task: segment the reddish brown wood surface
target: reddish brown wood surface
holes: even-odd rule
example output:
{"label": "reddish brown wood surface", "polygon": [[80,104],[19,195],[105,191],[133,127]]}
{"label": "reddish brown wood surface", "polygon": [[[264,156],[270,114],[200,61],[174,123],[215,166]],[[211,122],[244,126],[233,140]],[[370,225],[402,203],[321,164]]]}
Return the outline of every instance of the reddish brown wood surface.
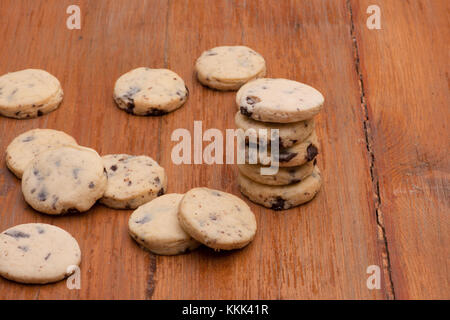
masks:
{"label": "reddish brown wood surface", "polygon": [[[82,249],[81,290],[68,290],[64,281],[44,286],[24,285],[0,279],[0,299],[302,299],[315,298],[376,299],[418,297],[448,298],[448,206],[448,161],[445,156],[448,149],[448,87],[443,83],[447,75],[445,53],[439,51],[448,35],[448,22],[445,17],[445,0],[419,13],[413,10],[420,2],[398,5],[385,0],[382,5],[383,24],[397,24],[391,34],[386,30],[368,31],[365,26],[365,3],[346,1],[126,1],[77,1],[82,13],[82,30],[68,30],[65,25],[68,16],[65,12],[71,1],[0,1],[0,33],[2,37],[0,74],[30,67],[46,69],[59,78],[65,92],[63,104],[57,111],[37,119],[20,121],[0,117],[0,151],[17,135],[31,128],[55,128],[73,135],[81,144],[94,148],[101,154],[115,153],[148,154],[166,168],[169,179],[169,192],[184,192],[193,187],[206,186],[239,195],[235,165],[174,165],[171,160],[171,133],[178,128],[193,129],[193,120],[203,120],[203,130],[234,128],[234,93],[209,90],[197,83],[193,70],[194,61],[203,50],[217,45],[245,44],[260,52],[267,61],[269,77],[286,77],[307,83],[322,91],[327,102],[316,123],[322,147],[318,160],[325,183],[318,196],[309,204],[284,212],[275,212],[250,203],[258,222],[258,233],[253,243],[239,251],[216,253],[206,248],[175,257],[156,256],[140,249],[127,235],[127,222],[131,211],[110,209],[99,205],[84,214],[52,218],[34,211],[23,201],[19,181],[6,169],[3,157],[0,162],[0,230],[22,223],[38,221],[58,225],[73,234]],[[181,109],[162,117],[134,117],[118,109],[112,99],[113,82],[123,73],[137,66],[167,67],[181,75],[191,91],[190,99]],[[366,267],[379,264],[382,270],[381,290],[368,290]],[[422,190],[413,195],[405,183],[409,178],[408,186],[415,185]],[[416,30],[409,24],[411,19],[422,19]],[[411,33],[423,42],[411,43],[407,35]],[[387,75],[376,67],[383,63],[388,68]],[[424,55],[431,50],[437,54],[437,60]],[[383,52],[393,46],[399,46],[394,50]],[[434,266],[426,266],[427,258]],[[411,85],[415,91],[405,91]],[[365,86],[361,89],[360,76]]]}
{"label": "reddish brown wood surface", "polygon": [[[361,62],[360,70],[364,86],[364,104],[370,129],[370,149],[374,156],[374,180],[379,189],[378,214],[385,230],[395,297],[399,299],[415,299],[450,298],[449,274],[450,270],[450,216],[450,133],[449,129],[450,97],[448,84],[449,60],[449,15],[450,3],[446,1],[385,1],[377,1],[382,11],[382,30],[371,30],[356,27],[355,31]],[[366,9],[373,1],[352,1],[355,25],[362,25],[366,19]]]}

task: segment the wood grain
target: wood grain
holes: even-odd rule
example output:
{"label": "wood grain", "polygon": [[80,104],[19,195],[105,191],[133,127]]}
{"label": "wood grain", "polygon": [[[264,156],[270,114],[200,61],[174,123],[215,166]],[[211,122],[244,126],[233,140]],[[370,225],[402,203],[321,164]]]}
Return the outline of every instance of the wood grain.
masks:
{"label": "wood grain", "polygon": [[355,25],[364,26],[367,16],[365,12],[368,4],[379,4],[382,15],[382,30],[369,30],[363,27],[355,28],[361,63],[361,72],[364,85],[365,106],[370,126],[370,147],[374,155],[375,181],[379,191],[378,215],[385,229],[396,299],[450,299],[449,273],[450,269],[450,225],[449,221],[450,203],[450,134],[448,125],[450,96],[448,84],[450,23],[448,17],[449,1],[385,1],[352,1]]}
{"label": "wood grain", "polygon": [[[284,77],[301,81],[316,87],[326,98],[324,110],[315,122],[323,150],[317,159],[325,180],[322,190],[310,204],[282,212],[274,212],[248,202],[257,217],[258,231],[255,241],[242,250],[217,253],[205,248],[176,257],[156,256],[142,250],[128,236],[127,223],[131,211],[110,209],[97,205],[87,213],[61,217],[51,217],[34,212],[23,200],[19,182],[6,168],[2,157],[0,161],[0,230],[22,223],[39,221],[60,226],[74,235],[82,248],[81,290],[68,290],[64,282],[42,286],[23,285],[0,279],[0,299],[366,299],[427,296],[448,297],[445,286],[437,287],[437,282],[448,277],[448,253],[434,256],[448,245],[448,225],[443,212],[448,206],[448,163],[445,158],[445,119],[435,110],[420,108],[428,100],[446,115],[443,102],[448,101],[448,92],[441,82],[446,75],[438,66],[446,61],[443,53],[431,70],[420,66],[427,58],[397,60],[382,52],[370,53],[371,43],[366,37],[377,37],[376,44],[409,44],[399,36],[411,31],[407,25],[393,35],[365,33],[365,5],[346,1],[229,1],[225,0],[155,1],[77,1],[82,13],[82,30],[69,30],[65,27],[66,9],[73,1],[24,1],[5,0],[0,2],[0,32],[4,40],[1,47],[0,74],[29,67],[44,68],[59,78],[65,91],[64,102],[58,110],[41,118],[21,121],[0,117],[0,150],[4,150],[10,141],[21,132],[37,127],[59,129],[73,135],[80,144],[94,148],[101,154],[115,153],[148,154],[166,168],[169,179],[169,192],[185,192],[192,187],[207,186],[240,195],[236,181],[237,168],[233,165],[174,165],[171,159],[171,133],[178,128],[193,130],[194,119],[203,121],[203,130],[234,128],[234,93],[206,89],[197,82],[193,70],[194,62],[203,50],[219,45],[245,44],[261,53],[267,61],[269,77]],[[137,66],[165,67],[177,72],[186,82],[191,94],[184,107],[163,117],[136,117],[119,110],[112,100],[113,85],[118,76]],[[407,79],[416,90],[407,97],[418,100],[412,106],[410,133],[419,144],[420,153],[414,154],[411,142],[405,148],[395,143],[409,140],[405,124],[398,128],[407,107],[394,89],[388,99],[377,92],[388,87],[382,75],[369,60],[385,64],[397,91],[402,88],[400,81],[411,75],[409,61],[434,83],[433,90],[422,90],[423,80]],[[368,265],[379,265],[383,269],[381,290],[369,290],[366,285]],[[404,172],[414,172],[406,179],[423,189],[423,195],[394,194],[393,190],[404,183]],[[437,51],[446,36],[435,34],[440,40],[435,43],[422,30],[418,37]],[[415,272],[425,267],[426,258],[434,263],[429,275],[419,279]],[[429,12],[420,16],[423,28],[432,16]],[[436,25],[445,25],[445,18],[440,18],[430,29],[437,33]],[[434,142],[427,140],[418,129],[427,129]],[[414,166],[416,158],[425,159],[429,165]],[[428,230],[420,230],[417,224],[426,221]],[[369,91],[359,86],[361,75]],[[373,107],[387,101],[390,108]],[[410,262],[415,253],[420,257],[417,263]],[[416,17],[407,9],[406,20]],[[394,128],[401,135],[389,138]],[[407,217],[403,213],[404,208],[412,209]],[[431,281],[433,288],[427,288],[424,281]],[[428,200],[425,195],[433,195],[436,202]],[[440,141],[441,150],[432,149]],[[360,104],[365,93],[367,103]],[[420,242],[412,237],[420,233]],[[436,120],[436,128],[428,128]],[[424,123],[418,117],[428,117]]]}

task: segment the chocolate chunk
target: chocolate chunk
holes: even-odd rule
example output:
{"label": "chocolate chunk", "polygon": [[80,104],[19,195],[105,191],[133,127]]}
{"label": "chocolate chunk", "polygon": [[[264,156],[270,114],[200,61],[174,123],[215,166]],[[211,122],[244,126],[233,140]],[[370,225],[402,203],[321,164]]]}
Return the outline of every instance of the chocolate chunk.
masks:
{"label": "chocolate chunk", "polygon": [[134,114],[134,111],[133,111],[135,107],[134,102],[132,99],[130,99],[132,102],[127,103],[127,109],[126,107],[125,111],[130,114]]}
{"label": "chocolate chunk", "polygon": [[307,148],[307,153],[306,160],[309,161],[313,160],[315,158],[318,153],[318,151],[317,147],[312,144],[310,144]]}
{"label": "chocolate chunk", "polygon": [[91,190],[92,189],[95,187],[95,184],[91,181],[88,186]]}
{"label": "chocolate chunk", "polygon": [[45,233],[45,230],[41,227],[37,226],[39,227],[36,227],[39,234],[41,234]]}
{"label": "chocolate chunk", "polygon": [[113,171],[116,171],[118,169],[117,165],[113,165],[109,168]]}
{"label": "chocolate chunk", "polygon": [[36,190],[35,188],[32,189],[31,189],[30,193],[31,192],[32,195]]}
{"label": "chocolate chunk", "polygon": [[29,248],[26,246],[18,246],[17,248],[25,252],[27,252]]}
{"label": "chocolate chunk", "polygon": [[142,219],[138,220],[135,220],[135,223],[140,224],[144,224],[152,220],[151,219],[151,218],[149,214],[145,215]]}
{"label": "chocolate chunk", "polygon": [[43,115],[43,112],[40,110],[37,111],[37,116],[39,117]]}
{"label": "chocolate chunk", "polygon": [[78,209],[74,208],[70,208],[66,210],[65,213],[72,214],[79,213],[80,211]]}
{"label": "chocolate chunk", "polygon": [[261,99],[255,96],[247,96],[246,100],[248,104],[252,105],[257,103],[261,101]]}
{"label": "chocolate chunk", "polygon": [[186,99],[188,97],[190,93],[188,88],[185,84],[186,94]]}
{"label": "chocolate chunk", "polygon": [[58,197],[54,195],[53,196],[52,208],[55,210],[56,210],[56,203],[58,202],[59,198],[60,197]]}
{"label": "chocolate chunk", "polygon": [[132,185],[132,181],[131,180],[127,182],[129,183],[126,185],[131,186]]}
{"label": "chocolate chunk", "polygon": [[279,155],[279,161],[282,162],[287,162],[291,160],[295,157],[296,157],[298,153],[294,153],[286,152],[281,151]]}
{"label": "chocolate chunk", "polygon": [[51,255],[51,253],[49,253],[45,256],[44,260],[46,260],[47,261]]}
{"label": "chocolate chunk", "polygon": [[29,238],[30,236],[30,235],[21,231],[16,230],[12,230],[10,231],[4,232],[3,234],[16,238],[16,239],[21,238]]}
{"label": "chocolate chunk", "polygon": [[160,178],[159,177],[155,177],[154,180],[154,181],[156,184],[160,184]]}
{"label": "chocolate chunk", "polygon": [[166,111],[153,108],[151,108],[151,109],[147,111],[146,115],[149,116],[161,116],[167,114],[168,112]]}
{"label": "chocolate chunk", "polygon": [[206,56],[214,56],[218,54],[219,53],[213,52],[209,52],[211,53],[207,53]]}
{"label": "chocolate chunk", "polygon": [[219,192],[215,191],[211,191],[211,194],[215,196],[220,197],[222,196]]}
{"label": "chocolate chunk", "polygon": [[246,108],[247,107],[241,106],[240,109],[241,114],[245,115],[243,116],[251,117],[252,114],[253,113]]}
{"label": "chocolate chunk", "polygon": [[157,194],[158,197],[164,195],[164,190],[162,187]]}
{"label": "chocolate chunk", "polygon": [[279,197],[278,196],[273,204],[272,203],[271,209],[276,210],[282,210],[284,209],[285,201],[283,198]]}
{"label": "chocolate chunk", "polygon": [[80,172],[80,168],[76,168],[72,170],[73,175],[74,179],[78,179],[78,173]]}
{"label": "chocolate chunk", "polygon": [[44,189],[42,189],[38,194],[37,196],[39,201],[46,201],[48,194],[46,190]]}

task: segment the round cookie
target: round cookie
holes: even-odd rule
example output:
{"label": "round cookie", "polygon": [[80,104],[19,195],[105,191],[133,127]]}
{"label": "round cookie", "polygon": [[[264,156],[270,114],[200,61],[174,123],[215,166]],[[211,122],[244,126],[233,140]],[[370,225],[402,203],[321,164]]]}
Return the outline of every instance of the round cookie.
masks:
{"label": "round cookie", "polygon": [[184,194],[168,194],[157,198],[141,206],[131,214],[129,221],[129,233],[138,243],[152,252],[162,255],[174,255],[186,252],[197,248],[200,244],[182,229],[178,220],[178,208]]}
{"label": "round cookie", "polygon": [[[278,129],[280,147],[287,148],[292,146],[297,143],[306,139],[313,131],[315,127],[314,119],[310,119],[298,122],[281,124],[279,123],[264,122],[256,121],[248,117],[243,115],[238,111],[235,116],[235,123],[238,128],[248,132],[252,136],[258,137],[261,135],[269,144],[271,139],[271,129]],[[254,131],[249,129],[254,129]]]}
{"label": "round cookie", "polygon": [[46,151],[38,155],[25,169],[22,179],[22,192],[27,203],[36,210],[48,214],[57,214],[83,212],[91,208],[98,199],[102,197],[106,189],[107,182],[106,171],[104,168],[102,158],[93,150],[88,148],[77,146],[64,146]]}
{"label": "round cookie", "polygon": [[[320,145],[315,131],[313,131],[311,135],[305,140],[301,142],[296,144],[289,148],[280,148],[278,157],[279,161],[279,167],[291,167],[303,165],[307,162],[314,160],[319,152]],[[257,159],[257,162],[268,166],[271,162],[271,153],[269,149],[267,152],[267,159]],[[249,160],[249,148],[254,148],[257,146],[250,144],[245,147],[246,157],[247,161],[251,164]]]}
{"label": "round cookie", "polygon": [[53,225],[38,223],[30,223],[18,225],[0,233],[0,275],[10,280],[23,283],[38,284],[42,284],[59,281],[73,273],[72,266],[79,266],[81,259],[81,254],[79,246],[77,242],[69,233],[62,229]]}
{"label": "round cookie", "polygon": [[143,116],[154,116],[163,115],[180,107],[187,101],[188,95],[188,90],[180,76],[168,69],[152,69],[143,67],[132,70],[119,77],[115,84],[114,93],[114,98],[119,108],[123,109],[128,113]]}
{"label": "round cookie", "polygon": [[264,77],[266,73],[266,66],[264,58],[257,52],[245,46],[222,46],[213,48],[202,53],[200,57],[197,59],[195,67],[198,79],[202,84],[214,89],[223,90],[236,90],[249,81],[254,79]]}
{"label": "round cookie", "polygon": [[145,203],[146,203],[159,196],[163,195],[167,187],[167,177],[164,169],[155,161],[151,158],[146,156],[135,156],[124,154],[115,154],[113,155],[107,155],[102,157],[104,165],[107,171],[108,181],[106,190],[100,202],[112,208],[121,209],[134,209]]}
{"label": "round cookie", "polygon": [[240,88],[236,95],[236,103],[241,113],[246,116],[258,121],[282,123],[289,123],[301,121],[313,118],[321,109],[325,99],[319,91],[305,84],[293,80],[264,78],[255,80],[248,83]]}
{"label": "round cookie", "polygon": [[310,175],[312,174],[314,168],[315,160],[306,163],[300,166],[278,168],[278,172],[273,175],[262,175],[261,170],[262,166],[257,164],[238,164],[239,172],[243,175],[252,180],[259,183],[269,185],[287,185],[300,182]]}
{"label": "round cookie", "polygon": [[257,229],[255,216],[247,204],[239,198],[231,194],[207,188],[194,188],[187,192],[180,203],[178,217],[181,227],[196,240],[216,250],[230,250],[244,247],[253,240]]}
{"label": "round cookie", "polygon": [[16,137],[8,146],[6,150],[6,165],[20,180],[27,165],[40,153],[47,150],[64,145],[78,145],[75,139],[67,134],[61,131],[49,129],[34,129],[25,132]]}
{"label": "round cookie", "polygon": [[59,105],[63,98],[63,91],[58,79],[46,71],[38,69],[27,69],[9,73],[0,76],[0,114],[7,117],[18,118],[16,119],[32,118],[46,114],[56,109]]}
{"label": "round cookie", "polygon": [[313,199],[320,189],[322,183],[319,169],[315,166],[314,170],[311,175],[302,181],[297,183],[285,186],[274,186],[261,184],[253,181],[246,177],[245,175],[239,174],[238,181],[241,192],[251,200],[256,203],[275,210],[283,210],[291,208],[307,202]]}

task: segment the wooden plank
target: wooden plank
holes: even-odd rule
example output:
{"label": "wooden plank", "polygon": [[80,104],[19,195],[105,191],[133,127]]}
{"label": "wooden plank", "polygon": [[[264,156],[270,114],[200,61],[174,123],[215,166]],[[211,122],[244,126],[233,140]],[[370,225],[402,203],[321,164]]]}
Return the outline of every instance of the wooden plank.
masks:
{"label": "wooden plank", "polygon": [[224,132],[225,128],[234,128],[234,116],[236,109],[233,92],[223,93],[204,88],[197,82],[193,73],[193,64],[202,51],[214,46],[229,44],[246,44],[266,57],[269,77],[285,77],[309,83],[324,93],[327,103],[317,122],[318,133],[323,145],[323,151],[318,160],[325,179],[323,189],[316,199],[309,204],[286,212],[274,212],[249,203],[257,216],[259,230],[254,243],[240,251],[220,254],[204,249],[179,257],[158,257],[155,276],[156,285],[153,298],[255,299],[340,298],[387,298],[384,289],[371,291],[366,288],[366,269],[369,264],[381,265],[383,242],[377,239],[377,228],[372,198],[373,193],[362,123],[362,114],[359,108],[359,88],[354,66],[349,16],[345,1],[213,1],[173,1],[170,6],[168,26],[168,66],[185,78],[191,90],[189,101],[182,109],[163,118],[161,147],[168,148],[162,155],[161,160],[171,176],[170,192],[184,192],[192,187],[207,186],[240,195],[236,181],[236,168],[232,165],[174,165],[170,158],[170,148],[176,144],[170,140],[170,133],[177,128],[186,128],[192,132],[194,120],[203,120],[203,130],[217,128]]}
{"label": "wooden plank", "polygon": [[[346,1],[203,1],[78,1],[82,11],[82,29],[70,31],[65,28],[67,2],[10,1],[0,2],[0,32],[4,37],[0,73],[31,67],[44,68],[59,77],[65,91],[65,99],[59,110],[41,118],[23,121],[0,118],[0,150],[4,150],[11,139],[23,131],[37,127],[61,129],[73,135],[82,144],[94,148],[103,154],[117,152],[150,154],[168,170],[169,192],[184,192],[195,186],[207,186],[238,194],[235,165],[173,165],[169,154],[175,143],[169,139],[175,128],[193,129],[193,120],[202,120],[204,128],[234,128],[234,92],[222,93],[204,88],[194,79],[193,64],[202,51],[216,45],[244,43],[260,52],[267,59],[269,76],[291,78],[313,85],[325,94],[326,100],[325,110],[316,121],[323,151],[317,160],[324,176],[324,186],[317,198],[307,205],[284,212],[275,212],[250,204],[257,217],[259,230],[255,241],[245,249],[233,252],[215,253],[205,248],[177,257],[157,257],[139,249],[127,234],[128,211],[111,210],[99,205],[87,213],[76,216],[50,217],[33,212],[23,201],[19,183],[5,168],[4,158],[0,162],[0,230],[21,223],[38,221],[52,223],[69,231],[78,239],[83,253],[81,290],[68,290],[64,282],[43,286],[26,286],[0,279],[0,298],[96,299],[235,298],[270,298],[277,299],[316,298],[379,299],[389,297],[384,278],[381,290],[368,290],[366,268],[370,265],[383,265],[384,241],[377,236],[378,229],[373,198],[375,191],[370,175],[370,156],[367,151],[363,125],[364,113],[359,106],[360,93],[351,36],[351,21]],[[191,90],[191,95],[185,106],[175,112],[160,118],[141,118],[128,115],[114,106],[111,95],[115,79],[129,69],[143,65],[170,68],[182,76]]]}
{"label": "wooden plank", "polygon": [[[448,44],[450,29],[448,17],[449,1],[351,1],[351,4],[355,26],[355,34],[361,60],[361,72],[364,85],[365,105],[368,119],[371,149],[374,156],[375,180],[379,188],[378,216],[384,225],[395,296],[399,299],[450,299],[449,275],[450,211],[450,135],[448,127],[450,94],[448,84],[449,61]],[[368,30],[365,26],[367,17],[366,8],[375,3],[381,8],[381,30]]]}

